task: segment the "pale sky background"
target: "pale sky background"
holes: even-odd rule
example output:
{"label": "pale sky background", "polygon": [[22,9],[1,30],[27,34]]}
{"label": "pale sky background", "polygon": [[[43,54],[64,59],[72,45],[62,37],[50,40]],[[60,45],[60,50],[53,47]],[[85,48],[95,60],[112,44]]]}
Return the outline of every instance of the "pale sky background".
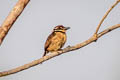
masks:
{"label": "pale sky background", "polygon": [[[69,45],[74,45],[78,43],[80,43],[92,36],[100,20],[104,14],[108,9],[115,1],[116,0],[31,0],[23,12],[17,20],[9,32],[5,39],[0,48],[0,71],[4,71],[7,70],[12,69],[40,58],[43,54],[44,50],[44,44],[48,35],[50,34],[53,28],[57,25],[61,24],[65,26],[69,26],[72,28],[71,29],[67,31],[68,40],[67,41],[64,47],[68,46]],[[120,38],[120,29],[117,29],[107,34],[102,37],[95,43],[90,44],[78,50],[67,53],[56,57],[48,61],[44,62],[44,63],[28,69],[15,74],[0,78],[0,80],[120,80],[120,42],[119,44]],[[113,10],[105,21],[100,29],[100,31],[101,31],[110,26],[120,23],[120,5],[119,3]],[[0,24],[3,24],[2,23],[10,11],[11,10],[18,0],[0,0]]]}

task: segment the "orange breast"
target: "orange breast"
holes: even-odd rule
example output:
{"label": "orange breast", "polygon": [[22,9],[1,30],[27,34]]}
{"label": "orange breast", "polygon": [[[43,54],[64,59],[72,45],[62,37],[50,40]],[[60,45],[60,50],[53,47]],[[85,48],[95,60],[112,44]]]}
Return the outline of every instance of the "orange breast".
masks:
{"label": "orange breast", "polygon": [[66,34],[65,33],[57,32],[56,32],[54,36],[51,38],[51,42],[48,48],[46,49],[49,51],[57,51],[62,48],[66,41]]}

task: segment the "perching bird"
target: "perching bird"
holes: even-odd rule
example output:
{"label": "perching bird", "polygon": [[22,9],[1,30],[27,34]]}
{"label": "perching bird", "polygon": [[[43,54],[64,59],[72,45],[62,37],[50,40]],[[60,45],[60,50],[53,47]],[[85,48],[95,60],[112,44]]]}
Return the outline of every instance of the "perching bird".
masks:
{"label": "perching bird", "polygon": [[45,51],[43,57],[48,53],[51,52],[57,51],[61,49],[64,45],[66,41],[67,37],[66,34],[66,30],[70,29],[70,27],[64,27],[63,25],[60,25],[56,26],[53,30],[53,31],[48,37],[45,44],[44,49]]}

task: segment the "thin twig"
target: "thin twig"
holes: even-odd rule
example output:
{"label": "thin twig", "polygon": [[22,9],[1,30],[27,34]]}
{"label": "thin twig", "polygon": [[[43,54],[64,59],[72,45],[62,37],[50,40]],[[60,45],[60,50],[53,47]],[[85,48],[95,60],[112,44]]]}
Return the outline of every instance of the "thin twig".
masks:
{"label": "thin twig", "polygon": [[97,34],[99,30],[101,25],[105,19],[111,11],[120,1],[120,0],[117,0],[108,10],[103,17],[98,25],[94,34],[97,38]]}
{"label": "thin twig", "polygon": [[[85,41],[81,43],[74,46],[71,46],[70,48],[70,46],[66,48],[65,48],[61,51],[55,52],[49,55],[43,57],[37,60],[33,61],[32,62],[19,67],[17,67],[17,68],[6,71],[0,72],[0,77],[6,76],[12,74],[16,73],[21,71],[32,67],[39,64],[44,62],[52,58],[65,53],[67,52],[76,50],[81,48],[93,42],[95,42],[93,41],[97,39],[93,36],[92,37]],[[97,38],[99,38],[104,35],[113,30],[117,28],[120,28],[120,24],[116,24],[118,25],[115,25],[106,29],[103,31],[99,33]]]}
{"label": "thin twig", "polygon": [[24,9],[26,5],[27,5],[30,0],[19,0],[12,10],[9,14],[7,18],[5,20],[1,26],[0,31],[0,46],[2,44],[3,40],[12,26],[15,22]]}

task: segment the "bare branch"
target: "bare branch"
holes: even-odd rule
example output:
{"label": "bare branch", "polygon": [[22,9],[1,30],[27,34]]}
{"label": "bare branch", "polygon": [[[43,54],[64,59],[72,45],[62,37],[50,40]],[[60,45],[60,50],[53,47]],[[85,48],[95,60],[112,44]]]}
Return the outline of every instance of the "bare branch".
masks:
{"label": "bare branch", "polygon": [[97,27],[95,34],[97,37],[98,30],[99,30],[101,25],[105,19],[111,11],[120,1],[120,0],[117,0],[108,10],[103,17]]}
{"label": "bare branch", "polygon": [[1,26],[0,31],[0,46],[2,44],[3,40],[12,26],[15,22],[24,9],[26,5],[27,5],[30,0],[19,0],[12,10],[9,14],[7,18],[5,20]]}
{"label": "bare branch", "polygon": [[[33,61],[32,62],[19,67],[17,67],[17,68],[2,72],[0,72],[0,77],[5,76],[16,73],[21,71],[32,67],[39,64],[44,62],[54,57],[62,54],[67,52],[76,50],[81,48],[93,42],[95,42],[93,41],[97,39],[93,36],[92,37],[85,41],[81,43],[74,46],[71,46],[70,48],[70,46],[66,48],[65,48],[61,51],[55,52],[49,55],[43,57],[37,60]],[[105,34],[106,34],[111,31],[117,28],[120,28],[120,24],[116,24],[118,25],[115,25],[111,27],[106,29],[98,34],[98,38],[99,38]]]}

